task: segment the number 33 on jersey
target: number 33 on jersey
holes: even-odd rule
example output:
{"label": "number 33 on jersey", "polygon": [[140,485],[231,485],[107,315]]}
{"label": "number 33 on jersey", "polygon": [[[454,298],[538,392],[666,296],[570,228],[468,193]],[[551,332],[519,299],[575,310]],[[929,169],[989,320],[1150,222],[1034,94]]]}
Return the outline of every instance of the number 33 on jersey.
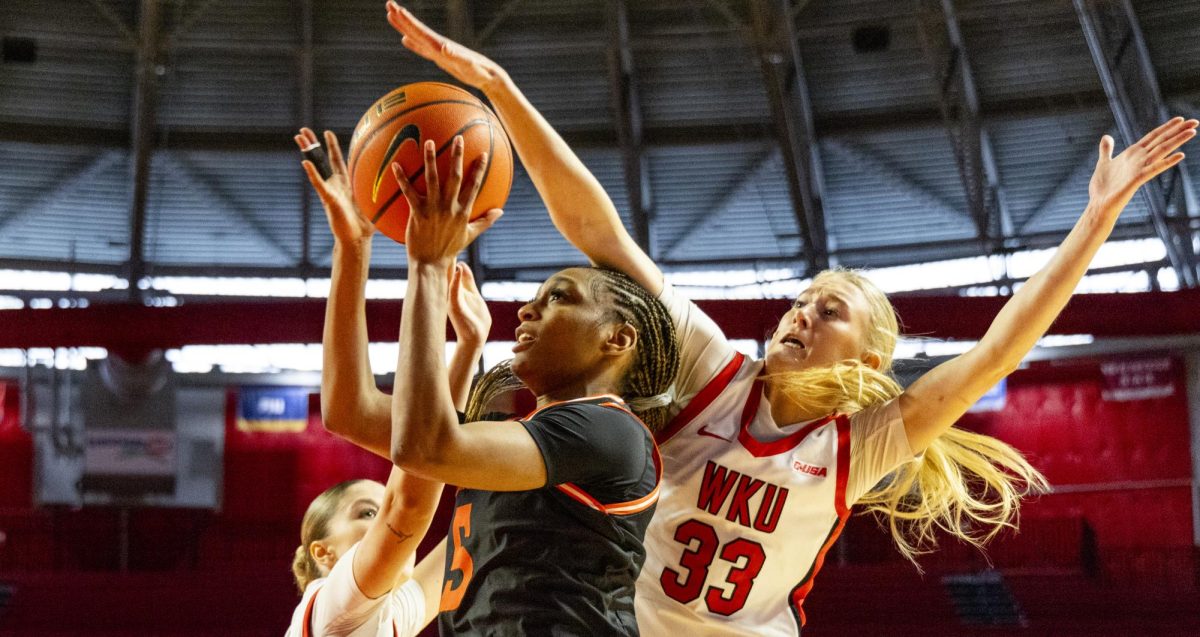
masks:
{"label": "number 33 on jersey", "polygon": [[646,538],[647,560],[638,583],[637,614],[643,636],[678,635],[686,628],[688,637],[712,635],[797,635],[803,622],[802,603],[827,552],[844,525],[849,512],[846,496],[850,451],[850,426],[848,417],[827,418],[802,425],[778,439],[767,441],[756,438],[751,425],[758,413],[762,387],[754,378],[757,365],[739,366],[738,372],[710,405],[700,405],[679,415],[681,419],[695,417],[690,423],[675,422],[662,449],[665,471],[674,478],[664,485],[655,519]]}

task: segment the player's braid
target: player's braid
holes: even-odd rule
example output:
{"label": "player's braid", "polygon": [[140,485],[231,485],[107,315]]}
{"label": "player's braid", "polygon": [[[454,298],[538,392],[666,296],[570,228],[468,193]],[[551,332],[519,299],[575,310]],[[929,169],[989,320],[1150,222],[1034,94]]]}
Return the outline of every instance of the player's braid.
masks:
{"label": "player's braid", "polygon": [[[621,388],[622,398],[633,401],[666,393],[674,380],[679,364],[678,347],[674,324],[664,305],[634,280],[623,273],[597,267],[595,281],[607,293],[617,319],[627,322],[638,332],[638,342],[635,359],[627,370]],[[667,424],[668,410],[666,405],[638,409],[636,402],[630,406],[653,432]]]}
{"label": "player's braid", "polygon": [[524,387],[523,383],[514,374],[511,369],[511,360],[505,360],[494,366],[476,379],[470,393],[465,411],[466,422],[483,421],[490,403],[497,397]]}

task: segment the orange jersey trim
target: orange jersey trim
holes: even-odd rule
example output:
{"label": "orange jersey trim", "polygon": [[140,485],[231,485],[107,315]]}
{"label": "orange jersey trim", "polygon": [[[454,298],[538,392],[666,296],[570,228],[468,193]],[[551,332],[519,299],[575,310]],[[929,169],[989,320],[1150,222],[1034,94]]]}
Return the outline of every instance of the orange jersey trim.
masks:
{"label": "orange jersey trim", "polygon": [[659,497],[661,488],[662,466],[660,451],[652,433],[642,420],[621,402],[604,402],[600,406],[621,410],[633,417],[635,421],[642,425],[650,436],[652,449],[652,457],[655,467],[655,486],[648,494],[635,500],[605,505],[574,483],[565,483],[554,486],[561,492],[590,508],[608,515],[632,515],[646,510],[655,504]]}

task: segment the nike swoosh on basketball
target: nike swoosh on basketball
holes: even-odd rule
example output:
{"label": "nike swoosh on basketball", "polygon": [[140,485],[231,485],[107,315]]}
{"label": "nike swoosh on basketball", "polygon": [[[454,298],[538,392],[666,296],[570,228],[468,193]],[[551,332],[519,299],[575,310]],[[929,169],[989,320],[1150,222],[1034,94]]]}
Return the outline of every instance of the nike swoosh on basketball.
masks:
{"label": "nike swoosh on basketball", "polygon": [[697,432],[697,435],[701,435],[718,439],[728,443],[733,441],[729,438],[726,438],[710,431],[707,429],[707,425],[703,425]]}

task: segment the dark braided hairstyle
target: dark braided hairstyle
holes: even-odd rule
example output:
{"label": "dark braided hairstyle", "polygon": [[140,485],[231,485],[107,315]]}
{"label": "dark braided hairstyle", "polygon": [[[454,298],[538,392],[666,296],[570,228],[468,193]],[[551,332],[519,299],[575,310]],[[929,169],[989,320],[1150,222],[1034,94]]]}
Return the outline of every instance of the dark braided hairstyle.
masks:
{"label": "dark braided hairstyle", "polygon": [[[678,345],[673,321],[663,304],[630,277],[617,271],[592,267],[591,291],[610,306],[611,320],[629,323],[638,334],[635,356],[625,373],[619,390],[621,397],[630,403],[630,407],[652,431],[656,432],[668,423],[668,405],[640,407],[637,400],[651,398],[667,392],[673,382],[679,366]],[[523,386],[511,371],[510,361],[505,361],[492,368],[475,383],[467,405],[466,416],[468,421],[479,420],[490,402],[499,395]]]}
{"label": "dark braided hairstyle", "polygon": [[639,407],[636,401],[666,393],[673,382],[679,367],[678,345],[674,324],[665,306],[632,278],[620,272],[603,268],[593,268],[596,275],[592,280],[593,291],[608,295],[614,319],[626,322],[636,329],[638,340],[635,355],[622,380],[620,395],[630,403],[630,407],[652,431],[656,432],[668,423],[668,405]]}

